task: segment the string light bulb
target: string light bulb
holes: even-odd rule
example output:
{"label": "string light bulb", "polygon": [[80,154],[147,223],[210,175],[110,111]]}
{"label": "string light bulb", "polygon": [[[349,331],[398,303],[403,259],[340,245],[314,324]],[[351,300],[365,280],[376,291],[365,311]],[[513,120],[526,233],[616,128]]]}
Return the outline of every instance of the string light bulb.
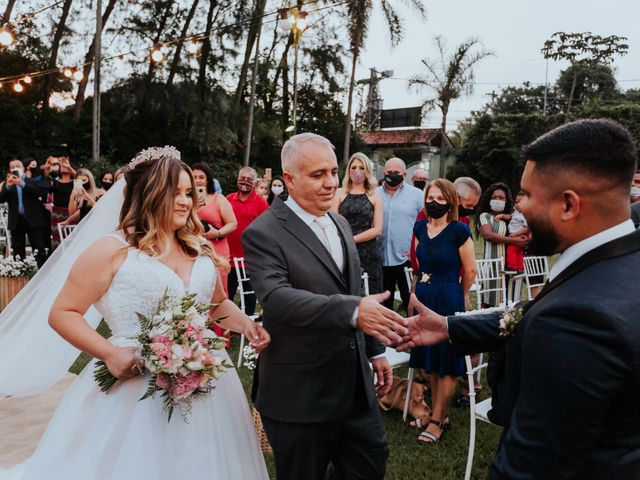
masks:
{"label": "string light bulb", "polygon": [[4,46],[8,46],[12,44],[15,40],[12,29],[9,25],[2,27],[1,31],[0,32],[0,44]]}
{"label": "string light bulb", "polygon": [[84,78],[82,70],[78,69],[76,69],[73,73],[73,77],[76,81],[80,81]]}
{"label": "string light bulb", "polygon": [[14,91],[18,93],[22,93],[24,91],[24,87],[23,86],[20,82],[16,82],[13,87]]}
{"label": "string light bulb", "polygon": [[152,61],[156,63],[163,61],[165,57],[165,53],[163,52],[162,45],[160,44],[156,44],[153,48],[150,55]]}
{"label": "string light bulb", "polygon": [[67,67],[65,67],[62,72],[65,77],[70,79],[73,75],[73,71],[71,68]]}
{"label": "string light bulb", "polygon": [[25,84],[30,84],[32,83],[32,79],[31,76],[27,75],[25,75],[22,80]]}

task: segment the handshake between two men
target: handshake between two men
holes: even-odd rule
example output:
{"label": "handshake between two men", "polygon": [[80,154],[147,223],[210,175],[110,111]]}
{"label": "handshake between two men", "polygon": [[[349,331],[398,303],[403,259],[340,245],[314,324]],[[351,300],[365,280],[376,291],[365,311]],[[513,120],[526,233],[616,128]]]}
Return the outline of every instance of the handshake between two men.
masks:
{"label": "handshake between two men", "polygon": [[425,307],[412,293],[408,308],[409,312],[416,310],[418,314],[405,318],[397,313],[383,306],[382,302],[389,298],[391,292],[385,291],[384,293],[376,294],[365,297],[360,301],[356,326],[364,333],[374,337],[386,345],[394,347],[399,351],[405,351],[417,346],[434,345],[448,339],[448,332],[446,318]]}

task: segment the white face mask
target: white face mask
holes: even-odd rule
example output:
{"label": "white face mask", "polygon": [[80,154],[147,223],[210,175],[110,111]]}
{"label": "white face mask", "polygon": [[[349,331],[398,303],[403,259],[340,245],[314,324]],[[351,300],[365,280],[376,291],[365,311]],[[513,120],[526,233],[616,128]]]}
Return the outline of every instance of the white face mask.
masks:
{"label": "white face mask", "polygon": [[19,177],[23,177],[24,175],[24,169],[22,168],[17,168],[12,170],[17,170],[18,174]]}
{"label": "white face mask", "polygon": [[505,208],[506,202],[501,200],[490,200],[490,208],[495,212],[503,212]]}
{"label": "white face mask", "polygon": [[632,198],[636,198],[640,197],[640,188],[636,187],[631,187],[630,191],[630,195]]}
{"label": "white face mask", "polygon": [[274,195],[278,196],[283,193],[284,189],[284,187],[280,186],[272,186],[271,189]]}

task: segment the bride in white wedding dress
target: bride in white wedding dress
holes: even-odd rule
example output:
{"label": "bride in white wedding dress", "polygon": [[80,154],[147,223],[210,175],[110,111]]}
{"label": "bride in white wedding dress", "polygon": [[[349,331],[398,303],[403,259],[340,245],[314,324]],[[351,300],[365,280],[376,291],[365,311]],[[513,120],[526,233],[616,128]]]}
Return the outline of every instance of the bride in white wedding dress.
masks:
{"label": "bride in white wedding dress", "polygon": [[[202,237],[202,227],[195,214],[193,177],[175,149],[165,147],[145,150],[133,160],[125,176],[126,184],[118,230],[97,240],[77,258],[50,312],[49,323],[67,342],[95,357],[65,394],[35,452],[24,464],[0,474],[0,478],[80,480],[115,479],[121,480],[151,478],[156,480],[186,478],[244,480],[269,479],[242,386],[235,370],[229,370],[217,380],[212,394],[194,401],[187,423],[176,413],[168,423],[161,396],[140,401],[149,380],[140,370],[135,354],[135,337],[139,330],[136,312],[148,314],[167,290],[179,297],[188,292],[197,294],[199,300],[216,304],[210,313],[213,318],[224,318],[222,327],[245,333],[259,351],[270,342],[268,333],[248,318],[230,301],[225,299],[216,268],[218,261],[209,245]],[[94,361],[103,360],[111,372],[120,379],[107,394],[100,392],[93,377]],[[93,304],[109,326],[113,336],[106,341],[83,317]],[[229,359],[225,351],[217,354]]]}

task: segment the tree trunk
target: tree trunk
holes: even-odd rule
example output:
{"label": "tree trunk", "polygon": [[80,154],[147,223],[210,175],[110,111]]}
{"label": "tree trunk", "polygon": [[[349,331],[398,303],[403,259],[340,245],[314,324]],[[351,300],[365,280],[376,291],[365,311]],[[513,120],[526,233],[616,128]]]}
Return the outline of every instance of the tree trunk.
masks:
{"label": "tree trunk", "polygon": [[[176,73],[179,62],[182,49],[184,45],[184,40],[177,43],[175,52],[172,63],[170,69],[169,76],[167,81],[167,85],[171,86]],[[199,0],[194,0],[186,19],[181,32],[180,38],[186,38],[189,28],[191,22],[195,13]]]}
{"label": "tree trunk", "polygon": [[9,0],[2,18],[2,23],[4,24],[8,22],[9,22],[14,5],[15,4],[15,0]]}
{"label": "tree trunk", "polygon": [[[141,97],[140,106],[141,111],[145,109],[148,101],[154,71],[156,67],[156,63],[149,59],[149,64],[147,73],[143,87],[143,92]],[[155,45],[159,43],[166,26],[173,4],[173,0],[168,0],[161,17],[156,34],[153,40],[153,44]]]}
{"label": "tree trunk", "polygon": [[446,142],[446,128],[449,104],[441,106],[442,116],[441,127],[442,137],[440,153],[440,160],[438,176],[440,178],[445,178],[445,168],[446,158],[448,154],[448,145]]}
{"label": "tree trunk", "polygon": [[577,80],[577,69],[578,68],[574,67],[574,72],[571,90],[570,89],[570,94],[568,102],[567,111],[566,110],[567,116],[570,112],[571,108]]}
{"label": "tree trunk", "polygon": [[[73,0],[65,0],[62,13],[56,29],[52,43],[50,57],[47,65],[47,69],[52,69],[56,67],[58,52],[61,40],[66,26],[66,22]],[[53,86],[54,80],[55,79],[54,75],[49,75],[46,77],[43,100],[43,106],[46,110],[49,106],[49,100]]]}
{"label": "tree trunk", "polygon": [[234,106],[233,111],[237,114],[239,114],[240,105],[243,95],[246,83],[246,79],[248,72],[252,52],[257,36],[257,31],[262,25],[261,19],[254,18],[262,15],[264,11],[266,0],[256,0],[255,8],[252,14],[253,19],[249,29],[243,62],[236,90],[234,96]]}
{"label": "tree trunk", "polygon": [[289,98],[289,67],[287,55],[288,55],[288,48],[285,56],[283,53],[282,74],[282,119],[283,141],[286,141],[287,134],[284,132],[285,128],[289,125],[289,111],[290,107]]}
{"label": "tree trunk", "polygon": [[[85,99],[85,95],[89,76],[93,65],[93,61],[95,53],[95,38],[94,38],[84,59],[83,77],[79,84],[73,114],[73,121],[76,125],[79,121],[82,109]],[[114,8],[117,0],[110,0],[102,17],[103,31]]]}
{"label": "tree trunk", "polygon": [[206,76],[207,64],[211,49],[211,42],[210,38],[213,22],[213,14],[218,4],[218,0],[210,0],[210,5],[207,17],[205,36],[202,47],[200,57],[198,80],[198,91],[199,89],[201,99],[204,100],[206,95]]}
{"label": "tree trunk", "polygon": [[349,152],[351,128],[351,120],[353,96],[355,85],[355,75],[358,58],[358,54],[354,53],[352,60],[352,65],[349,88],[347,112],[345,118],[345,123],[344,128],[345,130],[343,156],[343,163],[346,165],[349,159]]}

